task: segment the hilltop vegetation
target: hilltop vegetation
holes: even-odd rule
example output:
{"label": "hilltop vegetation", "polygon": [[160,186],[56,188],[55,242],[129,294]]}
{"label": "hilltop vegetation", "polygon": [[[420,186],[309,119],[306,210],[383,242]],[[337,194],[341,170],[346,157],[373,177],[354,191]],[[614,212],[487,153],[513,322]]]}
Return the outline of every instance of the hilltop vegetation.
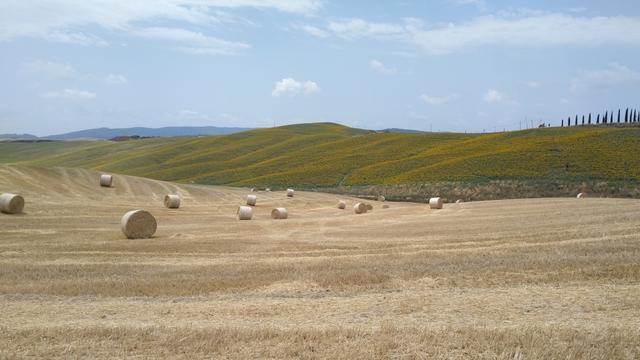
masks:
{"label": "hilltop vegetation", "polygon": [[105,142],[0,143],[0,162],[50,166],[80,167],[173,181],[242,186],[266,186],[331,187],[342,186],[417,184],[439,182],[473,182],[495,180],[523,180],[530,181],[556,179],[575,181],[599,179],[613,181],[640,181],[640,128],[599,128],[593,127],[536,129],[514,132],[483,134],[427,133],[417,134],[379,133],[328,123],[316,123],[255,130],[223,136],[151,139],[120,143]]}

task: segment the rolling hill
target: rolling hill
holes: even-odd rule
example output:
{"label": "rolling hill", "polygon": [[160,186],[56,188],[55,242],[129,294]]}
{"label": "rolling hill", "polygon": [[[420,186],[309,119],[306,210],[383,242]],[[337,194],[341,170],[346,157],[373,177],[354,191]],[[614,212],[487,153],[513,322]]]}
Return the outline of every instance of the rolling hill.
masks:
{"label": "rolling hill", "polygon": [[340,185],[382,185],[415,184],[445,181],[473,182],[491,180],[543,180],[554,179],[582,181],[586,179],[640,181],[640,128],[552,128],[487,134],[426,133],[418,134],[380,133],[328,123],[314,123],[253,130],[230,135],[190,138],[158,138],[119,143],[105,142],[0,143],[0,162],[48,166],[80,167],[172,181],[241,186],[260,186],[334,187]]}
{"label": "rolling hill", "polygon": [[120,136],[132,136],[136,135],[146,137],[166,137],[189,136],[224,135],[231,134],[247,130],[249,128],[219,127],[208,126],[204,127],[174,127],[152,128],[141,127],[123,128],[102,128],[90,129],[43,137],[43,139],[54,140],[94,139],[100,139],[105,140]]}

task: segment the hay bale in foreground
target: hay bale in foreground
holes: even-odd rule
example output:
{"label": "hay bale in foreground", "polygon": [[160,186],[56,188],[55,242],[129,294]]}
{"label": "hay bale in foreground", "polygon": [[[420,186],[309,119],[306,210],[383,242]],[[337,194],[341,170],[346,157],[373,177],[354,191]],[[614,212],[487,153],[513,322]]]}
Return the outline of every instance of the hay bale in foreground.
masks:
{"label": "hay bale in foreground", "polygon": [[239,220],[251,220],[252,218],[252,208],[248,206],[239,206],[238,208],[237,215]]}
{"label": "hay bale in foreground", "polygon": [[338,209],[345,209],[346,207],[346,202],[342,200],[341,199],[338,203]]}
{"label": "hay bale in foreground", "polygon": [[24,204],[24,198],[20,195],[9,193],[4,193],[0,195],[0,212],[11,214],[19,214],[23,212]]}
{"label": "hay bale in foreground", "polygon": [[356,203],[354,206],[354,212],[357,214],[363,214],[367,212],[367,208],[366,204],[362,203]]}
{"label": "hay bale in foreground", "polygon": [[250,206],[256,206],[257,200],[257,196],[255,195],[248,195],[247,197],[246,204]]}
{"label": "hay bale in foreground", "polygon": [[102,174],[100,177],[100,186],[105,187],[111,187],[113,184],[113,176],[108,174]]}
{"label": "hay bale in foreground", "polygon": [[286,193],[287,197],[293,197],[294,195],[295,190],[294,192],[294,190],[289,188],[289,189],[286,190]]}
{"label": "hay bale in foreground", "polygon": [[121,228],[124,235],[130,239],[143,239],[152,237],[155,233],[157,229],[157,223],[155,218],[148,212],[144,210],[133,210],[126,213],[121,220]]}
{"label": "hay bale in foreground", "polygon": [[366,206],[367,211],[369,211],[373,210],[373,206],[371,204],[367,203],[365,204]]}
{"label": "hay bale in foreground", "polygon": [[176,209],[180,207],[180,204],[181,200],[179,195],[175,194],[168,194],[170,195],[165,195],[164,200],[164,206],[171,209]]}
{"label": "hay bale in foreground", "polygon": [[443,202],[442,198],[438,197],[434,197],[436,198],[431,198],[429,201],[429,205],[431,209],[442,209],[443,207]]}
{"label": "hay bale in foreground", "polygon": [[588,194],[586,193],[579,193],[577,196],[577,198],[584,198],[588,197]]}
{"label": "hay bale in foreground", "polygon": [[276,208],[271,211],[271,218],[274,219],[287,219],[288,217],[288,212],[286,208]]}

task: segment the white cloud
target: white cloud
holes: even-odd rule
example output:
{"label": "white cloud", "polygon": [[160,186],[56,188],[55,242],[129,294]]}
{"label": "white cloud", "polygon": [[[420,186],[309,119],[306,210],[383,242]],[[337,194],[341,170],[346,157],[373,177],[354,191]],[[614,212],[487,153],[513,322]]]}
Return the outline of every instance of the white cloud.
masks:
{"label": "white cloud", "polygon": [[66,79],[75,78],[78,76],[77,72],[71,65],[64,63],[59,63],[48,61],[38,60],[34,60],[36,61],[25,63],[23,65],[23,69],[31,73],[38,74],[50,79]]}
{"label": "white cloud", "polygon": [[497,90],[493,89],[488,89],[486,93],[484,94],[483,99],[486,103],[493,104],[501,102],[506,98],[505,94]]}
{"label": "white cloud", "polygon": [[307,95],[321,91],[319,87],[315,82],[311,81],[307,81],[301,82],[291,78],[284,78],[276,83],[272,91],[272,97],[278,97],[282,95],[295,96],[301,94]]}
{"label": "white cloud", "polygon": [[81,90],[73,89],[63,89],[65,90],[48,92],[42,94],[42,97],[50,99],[55,99],[76,100],[91,100],[96,98],[96,93]]}
{"label": "white cloud", "polygon": [[425,94],[421,94],[420,97],[424,102],[430,105],[435,106],[442,105],[449,102],[454,99],[459,95],[456,94],[444,96],[433,96]]}
{"label": "white cloud", "polygon": [[239,42],[232,42],[205,35],[201,33],[179,28],[159,27],[149,27],[133,31],[132,34],[139,37],[150,39],[172,41],[182,43],[186,43],[191,46],[179,47],[178,50],[192,54],[210,54],[214,55],[225,54],[234,54],[246,49],[250,48],[250,45]]}
{"label": "white cloud", "polygon": [[536,81],[529,81],[525,83],[525,85],[531,88],[537,88],[541,87],[542,84],[540,82]]}
{"label": "white cloud", "polygon": [[596,90],[609,89],[614,87],[631,86],[640,86],[640,72],[631,69],[623,65],[614,62],[609,64],[608,68],[600,70],[587,71],[572,80],[571,85],[571,89],[573,92],[580,93]]}
{"label": "white cloud", "polygon": [[67,79],[78,80],[87,80],[104,82],[116,85],[124,84],[128,82],[127,78],[121,74],[114,74],[112,73],[105,76],[81,73],[68,63],[59,63],[50,61],[38,60],[22,64],[23,69],[31,74],[51,80],[63,80]]}
{"label": "white cloud", "polygon": [[393,24],[377,23],[368,22],[361,19],[348,19],[350,20],[334,21],[329,22],[327,26],[327,31],[333,34],[333,35],[347,39],[354,39],[366,37],[370,37],[396,35],[402,34],[405,30],[402,25]]}
{"label": "white cloud", "polygon": [[123,75],[119,74],[109,74],[103,79],[108,83],[117,85],[122,84],[128,83],[128,79]]}
{"label": "white cloud", "polygon": [[314,26],[307,25],[299,27],[302,29],[302,30],[313,36],[320,38],[326,38],[330,36],[330,34],[326,31]]}
{"label": "white cloud", "polygon": [[388,75],[393,75],[397,73],[397,69],[389,67],[388,67],[381,62],[375,59],[370,61],[369,65],[372,70],[381,74]]}
{"label": "white cloud", "polygon": [[470,5],[477,6],[477,7],[482,9],[486,8],[486,2],[483,0],[448,0],[448,2],[459,6]]}
{"label": "white cloud", "polygon": [[[97,29],[126,34],[139,31],[140,24],[163,23],[173,23],[194,24],[204,26],[214,23],[238,22],[238,18],[220,9],[253,8],[299,14],[310,15],[322,7],[322,0],[134,0],[30,0],[28,1],[0,1],[0,42],[24,37],[41,39],[47,41],[86,45],[107,46],[108,42],[91,33]],[[238,47],[246,48],[245,44],[225,41],[208,36],[208,43],[217,43],[207,47],[185,47],[185,51],[191,53],[225,54]],[[152,27],[149,32],[158,31]]]}
{"label": "white cloud", "polygon": [[362,38],[370,38],[395,41],[412,45],[426,53],[434,55],[447,54],[473,48],[490,46],[531,47],[562,46],[582,46],[589,47],[614,44],[619,45],[640,46],[640,17],[616,16],[583,17],[558,13],[548,13],[537,11],[517,11],[515,12],[503,12],[498,15],[478,17],[470,22],[441,24],[427,27],[420,21],[415,19],[405,19],[400,23],[377,23],[355,18],[329,22],[323,30],[337,37],[352,40]]}

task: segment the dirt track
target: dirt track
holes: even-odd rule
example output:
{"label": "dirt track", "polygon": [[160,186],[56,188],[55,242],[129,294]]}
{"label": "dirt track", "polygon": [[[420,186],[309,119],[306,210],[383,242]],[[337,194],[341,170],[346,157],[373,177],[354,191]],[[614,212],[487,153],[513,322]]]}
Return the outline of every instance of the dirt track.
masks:
{"label": "dirt track", "polygon": [[[259,193],[253,221],[236,221],[235,212],[249,191],[245,189],[183,185],[116,175],[113,188],[98,187],[98,172],[1,165],[0,192],[20,192],[26,199],[25,215],[0,215],[0,357],[252,357],[291,358],[308,357],[359,358],[407,356],[411,358],[547,358],[551,357],[640,358],[640,200],[601,199],[542,199],[446,204],[444,210],[434,211],[421,204],[389,203],[389,210],[374,202],[373,212],[357,216],[350,209],[356,199],[348,199],[348,210],[337,210],[338,195],[300,192],[288,199],[283,192]],[[119,229],[119,219],[126,211],[142,207],[157,216],[159,228],[153,240],[125,240]],[[175,192],[182,194],[182,208],[172,211],[161,206],[165,194]],[[270,220],[270,210],[277,206],[289,208],[289,220]]]}

